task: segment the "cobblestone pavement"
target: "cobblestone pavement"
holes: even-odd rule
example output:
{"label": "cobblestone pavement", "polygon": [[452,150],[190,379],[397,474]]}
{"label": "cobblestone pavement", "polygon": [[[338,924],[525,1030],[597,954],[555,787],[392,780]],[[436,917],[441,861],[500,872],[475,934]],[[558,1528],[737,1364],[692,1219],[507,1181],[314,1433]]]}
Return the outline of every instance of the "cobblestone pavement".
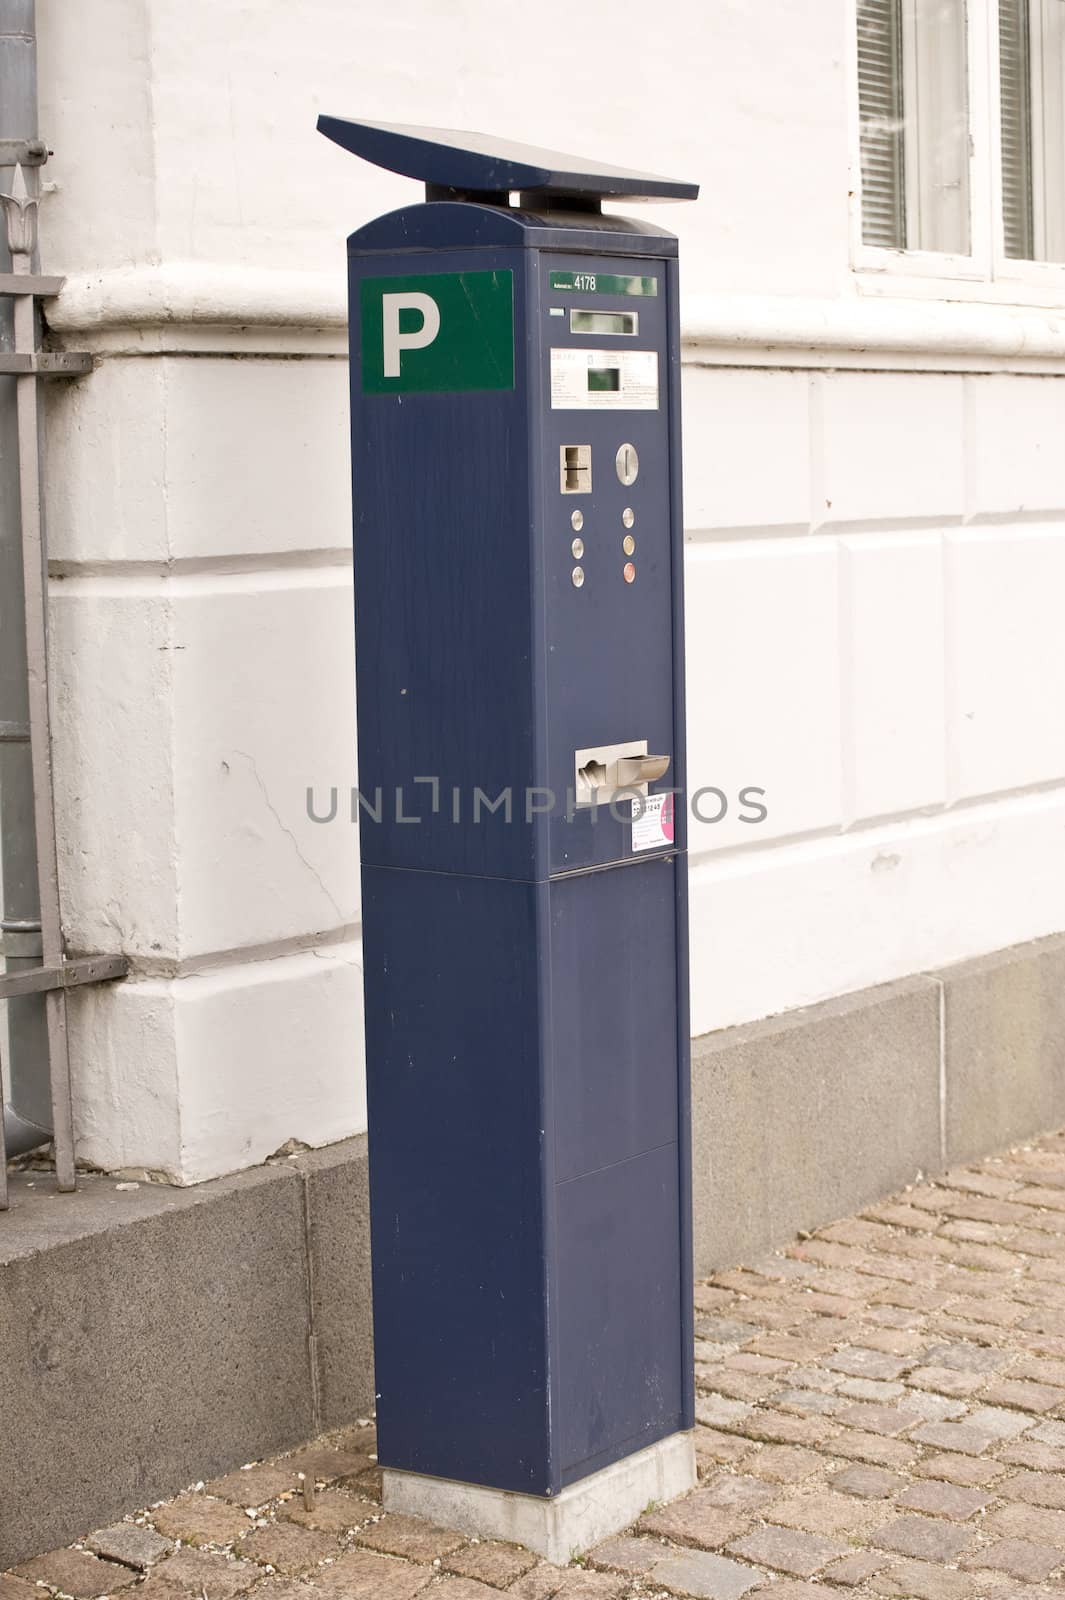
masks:
{"label": "cobblestone pavement", "polygon": [[376,1600],[549,1600],[628,1600],[650,1596],[824,1600],[826,1594],[948,1600],[1065,1598],[1065,1133],[920,1186],[806,1238],[779,1255],[716,1276],[696,1289],[699,1488],[670,1506],[648,1508],[634,1529],[590,1551],[580,1567],[554,1568],[516,1546],[476,1541],[410,1517],[381,1513],[372,1425],[357,1425],[290,1454],[230,1473],[0,1576],[0,1600],[43,1600],[42,1589],[84,1600],[121,1592],[126,1600]]}

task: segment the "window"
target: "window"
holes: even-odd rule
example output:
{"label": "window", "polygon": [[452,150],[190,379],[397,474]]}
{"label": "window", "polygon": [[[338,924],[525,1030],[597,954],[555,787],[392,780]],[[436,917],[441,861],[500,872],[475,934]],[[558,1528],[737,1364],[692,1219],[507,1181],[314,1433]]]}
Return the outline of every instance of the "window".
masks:
{"label": "window", "polygon": [[984,279],[1000,276],[1060,287],[1065,257],[1065,0],[854,0],[857,46],[858,197],[855,209],[855,265],[875,270]]}
{"label": "window", "polygon": [[999,0],[999,50],[1001,117],[1002,218],[1005,255],[1010,258],[1065,263],[1065,0]]}
{"label": "window", "polygon": [[864,243],[890,248],[968,254],[970,249],[969,134],[965,0],[858,0],[858,62],[861,133],[862,218]]}

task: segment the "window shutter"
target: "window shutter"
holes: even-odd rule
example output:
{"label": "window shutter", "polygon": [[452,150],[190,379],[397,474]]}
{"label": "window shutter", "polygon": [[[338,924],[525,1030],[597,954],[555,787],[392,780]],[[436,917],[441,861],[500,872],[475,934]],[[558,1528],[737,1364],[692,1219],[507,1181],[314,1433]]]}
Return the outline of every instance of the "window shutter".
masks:
{"label": "window shutter", "polygon": [[1010,258],[1032,259],[1034,255],[1032,188],[1030,36],[1029,0],[999,0],[999,42],[1000,56],[1002,195],[1005,254]]}
{"label": "window shutter", "polygon": [[900,249],[906,248],[903,148],[903,120],[900,0],[858,0],[858,78],[861,133],[861,193],[863,241],[869,245]]}

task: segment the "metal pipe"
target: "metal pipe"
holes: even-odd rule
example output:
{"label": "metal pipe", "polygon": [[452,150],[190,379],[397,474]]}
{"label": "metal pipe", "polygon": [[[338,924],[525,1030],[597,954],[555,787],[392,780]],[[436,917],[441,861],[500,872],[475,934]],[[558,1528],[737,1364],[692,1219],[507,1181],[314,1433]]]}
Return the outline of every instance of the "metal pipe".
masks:
{"label": "metal pipe", "polygon": [[[31,755],[28,739],[29,701],[23,597],[24,593],[16,377],[0,374],[0,727],[5,730],[0,742],[0,900],[3,923],[40,925],[40,915]],[[25,1152],[52,1136],[52,1119],[45,995],[32,993],[7,1000],[8,1082],[3,1110],[4,1140],[7,1156]],[[12,193],[19,147],[38,140],[35,12],[34,0],[0,0],[0,192]],[[0,296],[0,353],[15,352],[14,301]],[[40,964],[41,953],[27,948],[24,934],[4,962],[10,975]],[[0,273],[13,270],[4,227],[0,226]],[[38,168],[27,162],[22,171],[29,194],[37,194]]]}

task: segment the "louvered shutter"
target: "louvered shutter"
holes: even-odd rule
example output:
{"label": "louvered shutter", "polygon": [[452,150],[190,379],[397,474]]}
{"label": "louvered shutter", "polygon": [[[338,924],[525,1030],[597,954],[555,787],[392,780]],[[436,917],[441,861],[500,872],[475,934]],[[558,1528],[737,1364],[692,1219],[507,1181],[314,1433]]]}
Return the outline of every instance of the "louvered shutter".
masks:
{"label": "louvered shutter", "polygon": [[999,39],[1000,59],[1002,199],[1005,253],[1010,258],[1032,259],[1034,255],[1031,130],[1031,81],[1029,0],[999,0]]}
{"label": "louvered shutter", "polygon": [[906,247],[903,147],[903,121],[900,0],[858,0],[858,71],[861,132],[861,197],[863,241],[869,245],[901,249]]}

